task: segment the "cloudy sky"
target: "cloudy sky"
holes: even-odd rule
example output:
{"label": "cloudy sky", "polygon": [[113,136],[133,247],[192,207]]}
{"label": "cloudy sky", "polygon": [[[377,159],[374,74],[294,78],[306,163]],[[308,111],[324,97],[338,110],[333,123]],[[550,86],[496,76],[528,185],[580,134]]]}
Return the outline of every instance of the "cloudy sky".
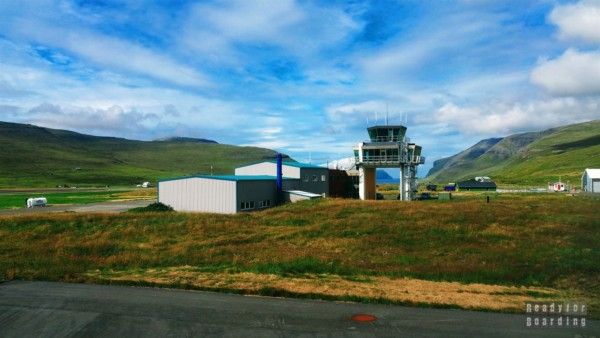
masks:
{"label": "cloudy sky", "polygon": [[88,133],[147,140],[175,136],[211,138],[223,143],[261,146],[283,151],[300,160],[318,163],[349,156],[353,145],[366,137],[366,124],[383,123],[387,111],[390,123],[407,124],[411,140],[423,145],[428,162],[421,176],[434,160],[457,152],[481,139],[600,118],[600,0],[566,1],[504,1],[482,0],[442,1],[341,1],[243,0],[194,2],[165,1],[163,6],[153,1],[26,1],[0,0],[0,120],[27,123]]}

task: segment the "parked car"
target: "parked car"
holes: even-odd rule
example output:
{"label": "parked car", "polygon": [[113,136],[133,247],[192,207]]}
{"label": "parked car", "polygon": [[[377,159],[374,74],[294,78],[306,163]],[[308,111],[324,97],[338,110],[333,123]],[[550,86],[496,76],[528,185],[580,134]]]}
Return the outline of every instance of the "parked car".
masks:
{"label": "parked car", "polygon": [[445,186],[444,187],[444,191],[456,191],[456,185],[447,185]]}
{"label": "parked car", "polygon": [[428,200],[432,199],[432,197],[430,193],[428,192],[424,192],[422,193],[421,193],[418,199],[421,200]]}

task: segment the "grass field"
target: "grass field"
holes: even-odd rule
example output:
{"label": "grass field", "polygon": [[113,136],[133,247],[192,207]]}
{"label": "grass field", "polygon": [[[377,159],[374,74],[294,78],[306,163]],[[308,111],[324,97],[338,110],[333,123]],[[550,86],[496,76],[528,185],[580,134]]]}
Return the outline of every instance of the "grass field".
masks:
{"label": "grass field", "polygon": [[161,285],[265,294],[421,304],[470,308],[519,311],[524,300],[576,298],[589,302],[592,313],[599,311],[600,287],[600,235],[599,200],[563,195],[492,195],[491,203],[485,203],[483,195],[471,194],[451,201],[405,202],[388,201],[368,202],[334,199],[293,204],[260,212],[229,215],[169,213],[79,214],[50,214],[30,216],[0,216],[0,273],[6,278],[128,283],[146,285]]}
{"label": "grass field", "polygon": [[147,181],[155,183],[157,179],[202,173],[206,174],[211,173],[231,174],[237,166],[274,158],[275,152],[268,149],[199,142],[191,140],[143,141],[85,135],[63,130],[44,128],[21,124],[0,122],[0,187],[10,188],[21,187],[51,187],[68,185],[80,187],[131,186]]}
{"label": "grass field", "polygon": [[114,200],[148,198],[156,197],[156,189],[139,189],[137,190],[118,190],[96,191],[77,191],[69,190],[62,192],[49,192],[39,191],[12,193],[6,193],[0,194],[0,209],[21,208],[25,206],[26,199],[30,197],[38,197],[42,196],[47,198],[49,204],[53,205],[64,204],[86,204]]}

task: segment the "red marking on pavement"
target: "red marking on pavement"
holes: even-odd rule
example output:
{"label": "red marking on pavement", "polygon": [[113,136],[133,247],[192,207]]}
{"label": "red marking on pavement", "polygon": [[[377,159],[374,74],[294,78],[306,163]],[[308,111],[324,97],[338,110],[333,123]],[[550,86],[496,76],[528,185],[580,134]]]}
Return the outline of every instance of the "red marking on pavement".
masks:
{"label": "red marking on pavement", "polygon": [[375,316],[367,314],[357,314],[353,316],[350,318],[354,321],[364,323],[373,322],[378,319]]}

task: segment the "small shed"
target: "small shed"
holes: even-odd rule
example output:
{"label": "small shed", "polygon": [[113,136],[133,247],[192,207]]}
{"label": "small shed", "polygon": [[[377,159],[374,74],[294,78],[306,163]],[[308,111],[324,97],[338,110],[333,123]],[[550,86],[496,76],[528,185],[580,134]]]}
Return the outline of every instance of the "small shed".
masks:
{"label": "small shed", "polygon": [[496,191],[497,187],[496,183],[492,181],[478,181],[474,179],[470,179],[470,180],[463,181],[458,183],[457,185],[459,190],[464,191]]}
{"label": "small shed", "polygon": [[582,191],[594,193],[600,193],[600,169],[594,169],[588,168],[583,172],[582,179]]}
{"label": "small shed", "polygon": [[560,182],[549,183],[548,186],[548,190],[552,192],[561,192],[566,190],[566,184],[562,182],[558,181]]}

